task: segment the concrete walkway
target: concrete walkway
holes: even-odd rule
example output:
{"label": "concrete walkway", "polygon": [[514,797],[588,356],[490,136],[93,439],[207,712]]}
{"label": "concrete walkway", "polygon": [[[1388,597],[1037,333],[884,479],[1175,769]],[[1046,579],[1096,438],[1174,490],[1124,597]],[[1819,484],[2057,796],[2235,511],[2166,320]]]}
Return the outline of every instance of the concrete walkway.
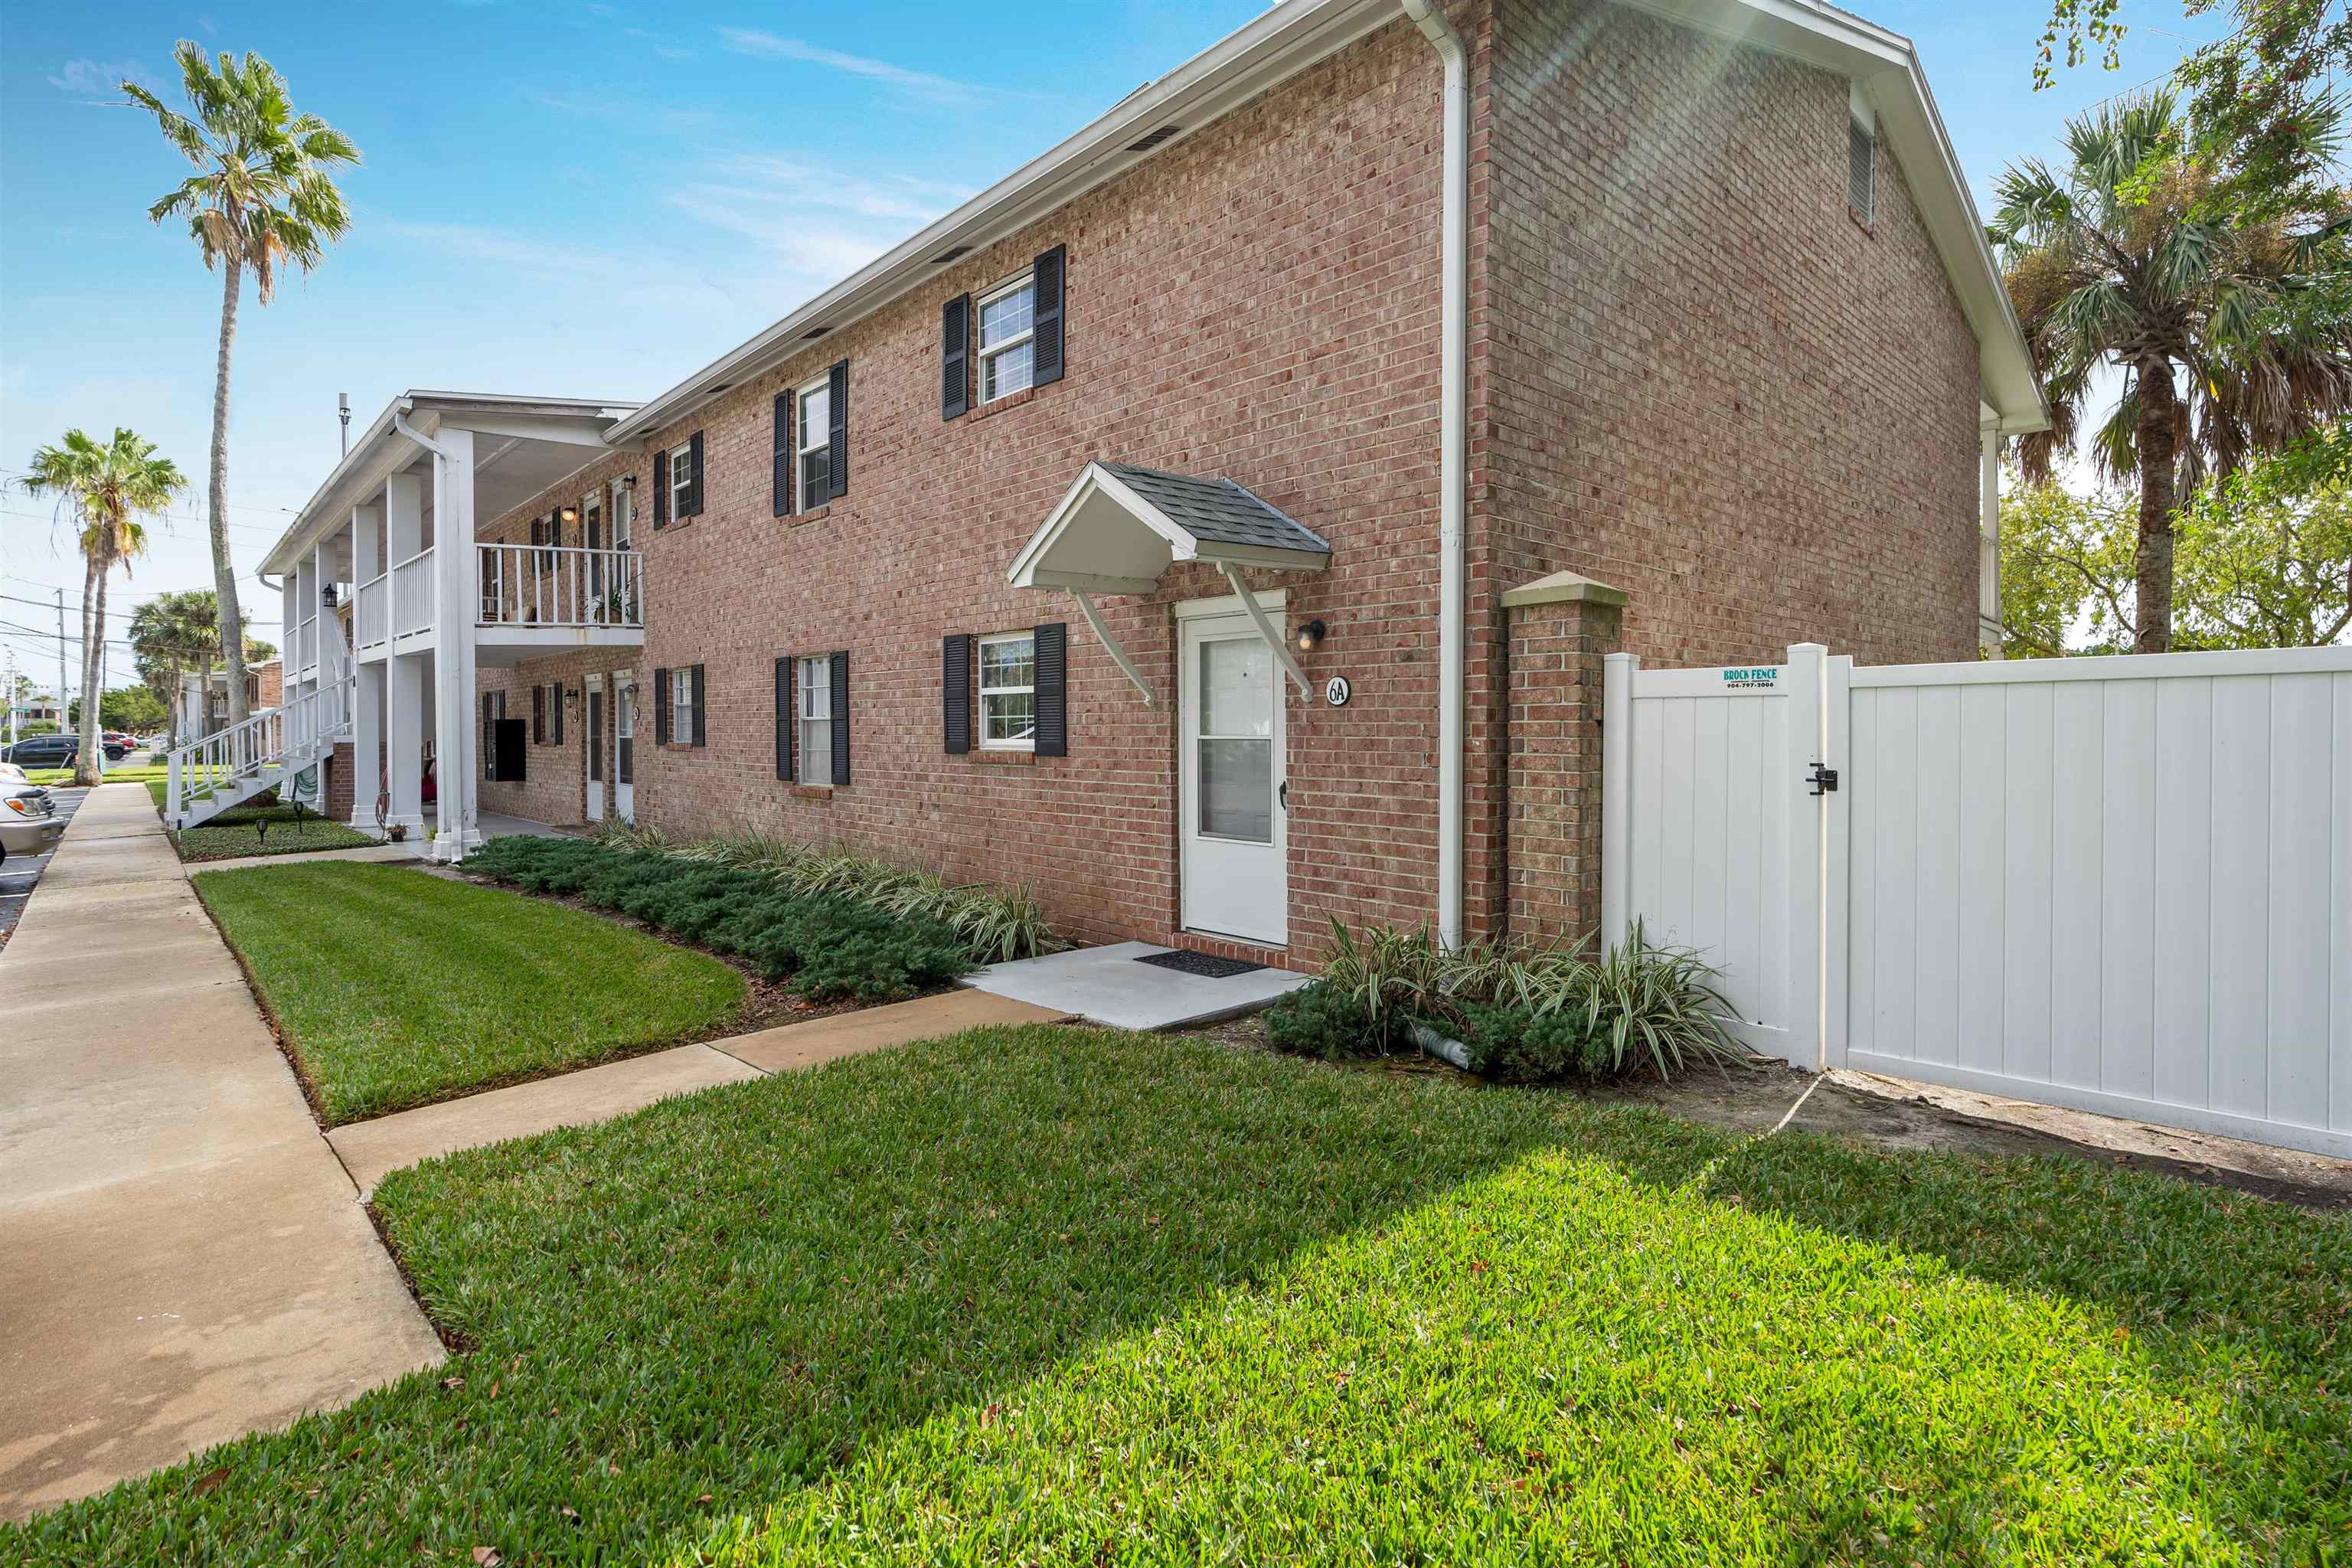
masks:
{"label": "concrete walkway", "polygon": [[984,1025],[1060,1021],[1068,1015],[972,990],[957,991],[667,1050],[335,1128],[325,1135],[364,1194],[388,1173],[457,1150],[616,1117],[675,1095],[787,1071]]}
{"label": "concrete walkway", "polygon": [[184,869],[188,875],[218,870],[231,870],[321,861],[381,862],[406,862],[420,859],[415,845],[378,843],[341,848],[249,856],[186,863]]}
{"label": "concrete walkway", "polygon": [[86,799],[0,961],[0,1518],[88,1494],[254,1429],[281,1427],[307,1410],[333,1406],[443,1356],[442,1347],[377,1240],[352,1183],[319,1131],[232,958],[195,897],[142,784],[101,785]]}

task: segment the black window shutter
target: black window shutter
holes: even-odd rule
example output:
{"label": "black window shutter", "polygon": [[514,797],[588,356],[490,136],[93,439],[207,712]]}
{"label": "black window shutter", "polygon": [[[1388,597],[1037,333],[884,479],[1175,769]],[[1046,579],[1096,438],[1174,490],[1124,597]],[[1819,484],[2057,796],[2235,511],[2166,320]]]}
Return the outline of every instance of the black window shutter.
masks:
{"label": "black window shutter", "polygon": [[698,663],[691,668],[690,682],[692,709],[691,733],[691,745],[701,748],[706,742],[705,711],[706,708],[705,683],[705,665]]}
{"label": "black window shutter", "polygon": [[1058,246],[1034,259],[1034,314],[1033,384],[1041,385],[1059,381],[1064,374],[1066,247]]}
{"label": "black window shutter", "polygon": [[1066,623],[1057,623],[1033,627],[1034,663],[1034,752],[1040,756],[1065,757],[1067,753]]}
{"label": "black window shutter", "polygon": [[670,721],[669,701],[670,692],[669,669],[658,667],[654,672],[656,720],[656,742],[657,745],[666,745],[669,742]]}
{"label": "black window shutter", "polygon": [[942,312],[942,417],[950,421],[967,412],[969,405],[970,376],[970,295],[964,293],[946,301]]}
{"label": "black window shutter", "polygon": [[666,449],[654,453],[652,487],[653,490],[653,526],[657,530],[667,525],[669,510],[669,458]]}
{"label": "black window shutter", "polygon": [[562,685],[559,682],[551,685],[549,689],[549,701],[551,712],[550,725],[552,743],[561,746],[563,742],[563,718],[564,707]]}
{"label": "black window shutter", "polygon": [[835,651],[831,655],[830,683],[833,784],[839,786],[851,783],[849,700],[849,654],[845,651]]}
{"label": "black window shutter", "polygon": [[792,481],[793,466],[791,394],[779,392],[773,399],[772,497],[772,516],[782,517],[792,513]]}
{"label": "black window shutter", "polygon": [[950,754],[968,754],[971,746],[971,661],[974,638],[969,634],[951,634],[943,638],[942,686],[945,752]]}
{"label": "black window shutter", "polygon": [[774,659],[775,720],[775,777],[789,782],[793,777],[793,742],[794,723],[792,660],[788,656]]}
{"label": "black window shutter", "polygon": [[846,433],[848,422],[848,360],[835,363],[828,372],[829,428],[828,432],[830,477],[827,500],[845,495],[849,467],[849,455]]}
{"label": "black window shutter", "polygon": [[547,723],[546,708],[547,688],[543,685],[533,685],[532,740],[534,744],[545,744],[547,738]]}
{"label": "black window shutter", "polygon": [[690,478],[685,516],[699,516],[704,509],[705,480],[704,434],[698,429],[689,438]]}
{"label": "black window shutter", "polygon": [[485,692],[479,697],[482,762],[482,778],[494,781],[497,777],[495,736],[493,729],[493,693]]}

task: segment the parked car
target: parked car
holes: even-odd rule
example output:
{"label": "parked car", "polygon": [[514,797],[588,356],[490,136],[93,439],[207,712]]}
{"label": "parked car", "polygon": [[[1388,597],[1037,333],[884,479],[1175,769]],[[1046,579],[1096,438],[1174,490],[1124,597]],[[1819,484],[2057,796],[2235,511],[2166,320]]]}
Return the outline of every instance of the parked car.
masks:
{"label": "parked car", "polygon": [[27,737],[7,749],[6,760],[24,768],[47,768],[70,766],[79,753],[79,739],[72,734],[55,733]]}
{"label": "parked car", "polygon": [[54,845],[65,831],[66,821],[57,816],[47,791],[37,786],[13,783],[0,785],[0,863],[12,855],[37,855]]}

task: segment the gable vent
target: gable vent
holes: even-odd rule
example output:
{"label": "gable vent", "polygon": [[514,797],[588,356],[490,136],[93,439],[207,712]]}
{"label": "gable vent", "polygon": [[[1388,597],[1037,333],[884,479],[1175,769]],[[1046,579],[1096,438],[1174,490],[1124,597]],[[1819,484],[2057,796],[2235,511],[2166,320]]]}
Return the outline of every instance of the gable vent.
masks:
{"label": "gable vent", "polygon": [[1139,153],[1150,151],[1179,133],[1182,129],[1181,125],[1171,124],[1160,127],[1129,146],[1126,150],[1132,153]]}
{"label": "gable vent", "polygon": [[1871,130],[1857,121],[1850,120],[1848,188],[1848,204],[1853,214],[1866,226],[1873,221],[1875,139]]}
{"label": "gable vent", "polygon": [[958,245],[930,258],[931,265],[944,265],[957,260],[969,254],[972,248],[970,245]]}

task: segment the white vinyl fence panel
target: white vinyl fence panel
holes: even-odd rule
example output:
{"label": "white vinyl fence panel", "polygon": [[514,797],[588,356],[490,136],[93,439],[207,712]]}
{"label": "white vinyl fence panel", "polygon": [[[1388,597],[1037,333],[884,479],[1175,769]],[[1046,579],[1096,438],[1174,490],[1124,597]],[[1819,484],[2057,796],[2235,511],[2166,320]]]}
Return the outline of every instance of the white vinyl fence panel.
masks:
{"label": "white vinyl fence panel", "polygon": [[1844,1008],[1832,1006],[1825,1062],[2352,1156],[2352,650],[2322,649],[1852,668],[1845,815]]}
{"label": "white vinyl fence panel", "polygon": [[[1805,644],[1778,670],[1645,670],[1622,655],[1611,660],[1604,737],[1604,935],[1614,941],[1639,918],[1654,941],[1701,948],[1718,967],[1743,1040],[1802,1065],[1861,1069],[2352,1157],[2352,648],[1862,668]],[[1836,771],[1835,788],[1813,795],[1815,763]]]}

